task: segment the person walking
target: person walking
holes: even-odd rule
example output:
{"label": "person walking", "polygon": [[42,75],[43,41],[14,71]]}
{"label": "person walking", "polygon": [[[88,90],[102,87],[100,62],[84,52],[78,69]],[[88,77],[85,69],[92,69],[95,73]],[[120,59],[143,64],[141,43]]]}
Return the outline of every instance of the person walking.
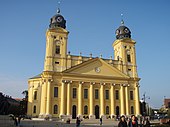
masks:
{"label": "person walking", "polygon": [[138,122],[135,116],[136,115],[132,115],[130,120],[128,124],[129,127],[138,127]]}
{"label": "person walking", "polygon": [[144,125],[144,127],[150,127],[150,122],[148,118],[147,117]]}
{"label": "person walking", "polygon": [[76,122],[76,127],[80,127],[80,122],[81,122],[79,118],[80,117],[77,117]]}
{"label": "person walking", "polygon": [[100,117],[100,125],[102,125],[102,117]]}
{"label": "person walking", "polygon": [[118,127],[127,127],[127,123],[125,119],[125,116],[121,116],[120,120],[118,124]]}

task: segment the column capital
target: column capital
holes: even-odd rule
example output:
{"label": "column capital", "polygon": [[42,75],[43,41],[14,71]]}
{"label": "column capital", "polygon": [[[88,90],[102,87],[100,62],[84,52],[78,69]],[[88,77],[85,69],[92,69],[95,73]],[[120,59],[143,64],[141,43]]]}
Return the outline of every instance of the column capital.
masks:
{"label": "column capital", "polygon": [[94,82],[90,82],[90,86],[91,85],[97,84]]}
{"label": "column capital", "polygon": [[115,83],[111,83],[111,86],[116,86],[116,84]]}
{"label": "column capital", "polygon": [[136,87],[140,87],[139,83],[136,83]]}
{"label": "column capital", "polygon": [[65,83],[63,84],[67,83],[67,80],[62,80],[62,83]]}
{"label": "column capital", "polygon": [[104,86],[105,85],[107,84],[104,82],[99,83]]}
{"label": "column capital", "polygon": [[83,81],[79,81],[79,84],[84,84],[84,82]]}

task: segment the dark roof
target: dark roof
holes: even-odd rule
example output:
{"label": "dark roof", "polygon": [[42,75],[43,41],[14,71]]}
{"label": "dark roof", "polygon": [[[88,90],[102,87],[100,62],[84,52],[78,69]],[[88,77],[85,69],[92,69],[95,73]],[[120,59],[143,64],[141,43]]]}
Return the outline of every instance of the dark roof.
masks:
{"label": "dark roof", "polygon": [[31,78],[28,79],[32,79],[41,78],[41,74],[43,73],[39,74]]}

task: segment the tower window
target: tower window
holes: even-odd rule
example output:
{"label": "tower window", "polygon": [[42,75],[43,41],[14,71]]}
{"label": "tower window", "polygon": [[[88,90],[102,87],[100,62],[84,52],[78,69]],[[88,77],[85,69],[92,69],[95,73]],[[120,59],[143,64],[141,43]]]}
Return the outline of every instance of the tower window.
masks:
{"label": "tower window", "polygon": [[131,62],[131,59],[130,54],[127,54],[127,61],[130,62]]}
{"label": "tower window", "polygon": [[88,89],[84,89],[84,99],[88,99]]}
{"label": "tower window", "polygon": [[105,98],[108,99],[109,99],[109,90],[106,90],[105,93]]}
{"label": "tower window", "polygon": [[34,91],[34,100],[37,100],[37,91]]}
{"label": "tower window", "polygon": [[73,98],[76,98],[77,94],[77,89],[75,88],[73,88]]}
{"label": "tower window", "polygon": [[59,64],[59,62],[55,62],[55,64]]}
{"label": "tower window", "polygon": [[130,100],[133,100],[134,99],[133,95],[133,91],[130,91]]}
{"label": "tower window", "polygon": [[117,101],[119,98],[119,91],[117,89],[115,92],[116,95],[115,96]]}
{"label": "tower window", "polygon": [[95,99],[99,99],[99,90],[97,89],[95,89]]}
{"label": "tower window", "polygon": [[33,113],[36,113],[36,106],[34,106],[33,109]]}
{"label": "tower window", "polygon": [[58,87],[54,87],[54,97],[58,97]]}
{"label": "tower window", "polygon": [[60,46],[57,45],[56,48],[56,54],[60,54]]}

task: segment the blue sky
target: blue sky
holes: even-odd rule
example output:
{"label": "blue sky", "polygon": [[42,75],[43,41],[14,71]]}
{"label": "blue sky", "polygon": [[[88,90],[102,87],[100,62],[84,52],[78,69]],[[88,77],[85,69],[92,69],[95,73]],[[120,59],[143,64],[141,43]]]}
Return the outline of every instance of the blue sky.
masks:
{"label": "blue sky", "polygon": [[[108,58],[112,55],[113,57],[113,51],[112,44],[115,39],[115,31],[120,25],[121,18],[120,13],[124,14],[123,18],[127,27],[131,30],[133,39],[137,42],[136,46],[138,70],[139,76],[141,78],[140,85],[140,89],[141,99],[143,93],[146,92],[146,95],[151,98],[146,100],[153,108],[158,108],[162,105],[164,96],[169,97],[170,99],[170,65],[170,49],[169,51],[170,43],[170,0],[144,0],[140,1],[132,0],[128,1],[124,0],[61,0],[61,13],[65,18],[67,22],[67,30],[70,32],[68,42],[68,50],[74,55],[78,55],[81,51],[83,55],[87,56],[91,53],[96,57],[102,54],[104,58]],[[0,3],[0,91],[8,95],[15,97],[23,97],[21,93],[28,87],[27,79],[42,72],[44,64],[45,48],[46,39],[45,37],[45,33],[48,27],[49,23],[51,17],[56,14],[58,0],[29,0],[25,1],[21,0],[1,0]]]}

